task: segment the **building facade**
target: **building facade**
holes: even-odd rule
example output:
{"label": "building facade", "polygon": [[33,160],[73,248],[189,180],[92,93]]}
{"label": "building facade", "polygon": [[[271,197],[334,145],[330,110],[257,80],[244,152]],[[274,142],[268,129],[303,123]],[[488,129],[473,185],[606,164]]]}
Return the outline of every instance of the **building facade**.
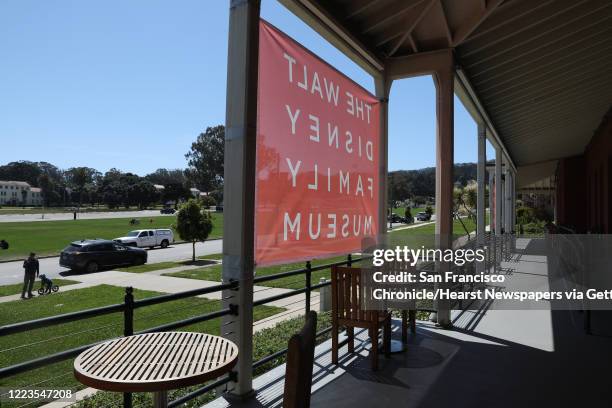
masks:
{"label": "building facade", "polygon": [[40,188],[30,186],[29,183],[21,181],[4,181],[0,180],[0,206],[4,205],[9,206],[43,206],[43,199],[42,192]]}

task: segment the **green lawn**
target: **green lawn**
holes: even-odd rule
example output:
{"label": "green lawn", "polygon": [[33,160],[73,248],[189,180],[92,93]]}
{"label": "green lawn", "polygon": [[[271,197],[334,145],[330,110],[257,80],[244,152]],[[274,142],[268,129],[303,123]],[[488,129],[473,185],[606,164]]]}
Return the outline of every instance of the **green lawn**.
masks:
{"label": "green lawn", "polygon": [[[22,288],[24,283],[17,284],[0,286],[0,297],[4,296],[8,296],[21,293]],[[58,285],[59,287],[67,285],[76,284],[80,282],[64,279],[60,279],[54,278],[52,280],[54,285]],[[34,285],[34,293],[40,288],[40,282],[41,281],[37,280]]]}
{"label": "green lawn", "polygon": [[[418,247],[422,245],[429,247],[433,247],[435,242],[435,223],[431,223],[421,227],[402,229],[395,229],[391,231],[389,236],[390,242],[394,245],[406,245],[410,247]],[[453,232],[454,240],[467,234],[460,221],[464,223],[468,231],[472,233],[476,230],[476,226],[475,222],[467,218],[462,218],[462,220],[453,220]],[[486,218],[488,223],[488,215],[487,213]]]}
{"label": "green lawn", "polygon": [[[403,217],[405,214],[406,207],[399,207],[393,209],[393,213]],[[425,207],[419,207],[415,208],[411,208],[411,213],[413,217],[416,217],[416,214],[420,212],[424,212],[425,211]],[[432,208],[435,214],[435,209],[433,205]]]}
{"label": "green lawn", "polygon": [[[35,252],[40,256],[57,254],[72,241],[88,238],[100,238],[111,239],[123,236],[131,230],[146,228],[169,228],[176,221],[176,216],[155,216],[140,219],[140,225],[133,226],[129,224],[130,218],[117,218],[86,220],[44,221],[0,223],[0,239],[4,239],[10,243],[10,249],[0,252],[0,259],[14,259],[24,257],[31,251]],[[222,237],[223,214],[211,213],[214,224],[210,239]],[[175,235],[175,239],[179,241],[179,237]]]}
{"label": "green lawn", "polygon": [[[0,349],[0,367],[3,367],[93,342],[121,336],[123,328],[123,315],[118,313],[98,317],[30,331],[3,337]],[[94,287],[58,293],[51,296],[38,297],[28,301],[15,301],[0,304],[0,325],[8,324],[122,302],[125,289],[113,286],[102,285]],[[134,323],[136,331],[214,311],[220,308],[220,301],[194,297],[146,307],[135,311]],[[23,386],[40,383],[37,388],[56,388],[63,387],[82,388],[72,376],[72,359],[17,375],[0,381],[0,387],[15,386]],[[221,320],[216,319],[179,329],[219,334]],[[255,307],[254,320],[259,320],[280,312],[285,309],[267,306]],[[134,295],[138,299],[159,295],[158,292],[135,290]]]}
{"label": "green lawn", "polygon": [[[164,276],[168,276],[214,281],[221,281],[222,264],[205,267],[166,274]],[[263,286],[276,287],[292,289],[299,289],[305,287],[305,273],[293,276],[287,277],[262,283]],[[256,268],[256,276],[267,276],[273,274],[294,270],[305,268],[306,262],[295,263],[266,267]],[[312,261],[311,263],[313,268],[319,265],[338,262],[347,260],[346,256],[336,257]],[[330,279],[330,268],[324,270],[312,272],[312,283],[315,284],[322,278]],[[359,257],[355,254],[354,259]]]}
{"label": "green lawn", "polygon": [[[165,269],[193,265],[195,264],[190,260],[186,260],[184,261],[172,261],[156,263],[126,267],[118,268],[116,270],[120,271],[136,273],[142,273]],[[218,261],[222,259],[222,254],[211,254],[197,257],[196,265],[208,265],[216,263],[212,261]]]}

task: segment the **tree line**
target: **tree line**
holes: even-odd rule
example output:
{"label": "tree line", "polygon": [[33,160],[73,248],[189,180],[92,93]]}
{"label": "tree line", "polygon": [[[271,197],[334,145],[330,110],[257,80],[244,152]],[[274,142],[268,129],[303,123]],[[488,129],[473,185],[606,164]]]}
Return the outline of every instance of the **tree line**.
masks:
{"label": "tree line", "polygon": [[[165,203],[170,202],[176,203],[192,198],[190,188],[194,187],[209,194],[206,205],[212,205],[222,202],[223,178],[224,126],[217,126],[208,128],[198,136],[185,156],[188,166],[184,169],[168,169],[162,168],[143,176],[113,168],[103,173],[94,168],[84,166],[62,169],[48,162],[37,162],[24,160],[11,162],[0,166],[0,181],[23,181],[42,190],[44,206],[91,205],[105,205],[110,208],[129,207],[145,208],[159,202]],[[155,189],[156,184],[163,185],[164,189]]]}
{"label": "tree line", "polygon": [[[389,200],[394,202],[410,200],[424,204],[432,200],[435,195],[435,166],[416,170],[402,170],[389,172],[388,177],[388,194]],[[472,180],[476,179],[476,163],[460,163],[454,165],[454,182],[463,187],[464,187]]]}
{"label": "tree line", "polygon": [[[24,181],[35,187],[41,188],[45,206],[88,205],[106,205],[110,208],[129,207],[135,206],[145,208],[155,203],[179,202],[191,198],[190,188],[194,187],[209,194],[208,204],[223,203],[223,186],[225,130],[223,124],[208,128],[198,135],[185,155],[186,169],[168,169],[162,168],[143,176],[113,168],[104,173],[89,167],[74,167],[63,170],[48,162],[17,161],[0,166],[0,180]],[[428,203],[435,195],[435,167],[430,167],[417,170],[404,170],[389,172],[388,186],[389,200],[393,202],[412,200],[418,203]],[[476,163],[462,163],[454,165],[454,181],[463,187],[470,181],[476,179]],[[155,184],[164,185],[164,190],[156,190]]]}

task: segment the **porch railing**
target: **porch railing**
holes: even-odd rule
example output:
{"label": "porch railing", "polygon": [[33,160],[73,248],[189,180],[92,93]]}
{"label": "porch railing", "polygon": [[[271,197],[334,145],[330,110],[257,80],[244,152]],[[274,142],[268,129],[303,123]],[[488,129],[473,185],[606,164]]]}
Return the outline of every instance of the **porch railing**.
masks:
{"label": "porch railing", "polygon": [[[135,332],[134,327],[134,311],[141,308],[187,298],[219,292],[230,289],[238,289],[239,284],[238,280],[213,286],[171,294],[162,295],[138,300],[134,299],[133,290],[130,286],[126,288],[123,302],[111,305],[65,314],[6,325],[0,327],[0,339],[6,336],[77,321],[83,321],[100,316],[117,313],[123,313],[123,335],[127,336],[152,332],[167,331],[231,315],[238,315],[238,309],[232,305],[219,310]],[[348,266],[366,259],[362,257],[355,259],[349,254],[345,261],[330,263],[313,267],[310,262],[306,263],[304,268],[263,276],[254,277],[254,284],[272,281],[293,276],[304,275],[304,287],[254,301],[253,306],[263,305],[301,294],[305,294],[305,311],[309,312],[311,305],[311,292],[332,283],[329,281],[312,284],[312,273],[318,271],[329,269],[333,266]],[[0,368],[0,380],[19,374],[50,365],[73,358],[89,348],[102,342],[102,341],[84,345],[42,357]],[[230,374],[191,392],[176,400],[169,403],[169,407],[176,407],[235,379],[234,375]],[[253,370],[287,353],[286,348],[267,356],[253,363]],[[124,393],[124,406],[131,407],[132,401],[130,393]],[[317,332],[317,338],[324,335],[332,329],[327,328]]]}
{"label": "porch railing", "polygon": [[[132,287],[126,287],[123,302],[106,306],[44,318],[0,326],[0,339],[5,336],[92,318],[115,313],[123,313],[123,336],[146,333],[172,330],[231,315],[238,315],[237,306],[233,305],[219,310],[135,332],[134,327],[134,311],[141,308],[187,298],[219,292],[230,289],[238,289],[239,284],[238,280],[209,287],[135,300]],[[354,258],[349,253],[347,260],[315,266],[307,261],[304,268],[268,275],[254,277],[254,285],[294,276],[304,275],[304,287],[254,301],[252,306],[259,306],[305,293],[305,304],[304,309],[306,313],[311,309],[311,292],[331,284],[330,280],[312,284],[312,273],[328,269],[334,266],[348,266],[371,258],[367,257]],[[0,368],[0,380],[75,357],[85,350],[100,343],[102,341],[84,345],[42,357]],[[236,379],[231,373],[219,379],[189,393],[176,400],[169,403],[169,407],[176,407]],[[260,359],[252,364],[253,370],[286,354],[287,347]],[[494,264],[501,259],[501,255],[490,249],[487,253],[487,261]],[[124,393],[124,407],[132,407],[131,393]],[[331,326],[318,332],[317,337],[323,336],[330,331]],[[417,308],[423,311],[430,312],[435,310]]]}

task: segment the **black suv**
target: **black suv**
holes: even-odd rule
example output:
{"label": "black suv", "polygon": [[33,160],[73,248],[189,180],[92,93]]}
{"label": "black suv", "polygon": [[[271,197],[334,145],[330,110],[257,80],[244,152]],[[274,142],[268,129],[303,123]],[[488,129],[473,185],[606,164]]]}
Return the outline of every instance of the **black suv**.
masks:
{"label": "black suv", "polygon": [[105,267],[131,265],[140,265],[147,262],[147,252],[143,249],[125,246],[109,240],[97,239],[93,240],[85,240],[73,242],[61,252],[59,262],[60,266],[76,270],[83,270],[89,273],[95,272]]}

